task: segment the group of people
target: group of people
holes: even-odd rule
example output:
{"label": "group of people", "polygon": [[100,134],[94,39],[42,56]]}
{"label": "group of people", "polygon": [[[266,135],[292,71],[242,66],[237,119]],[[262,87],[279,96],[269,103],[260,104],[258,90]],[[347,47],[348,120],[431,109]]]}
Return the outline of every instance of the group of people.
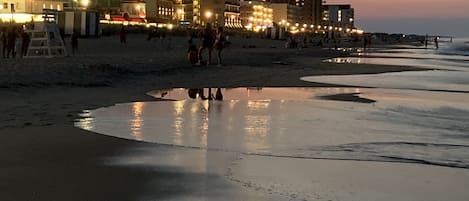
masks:
{"label": "group of people", "polygon": [[[194,44],[194,39],[198,36],[195,34],[191,34],[189,41],[188,58],[191,64],[202,65],[211,64],[212,56],[212,50],[215,49],[217,53],[217,63],[219,67],[222,61],[221,54],[226,42],[226,37],[223,32],[223,27],[218,27],[216,31],[213,31],[211,24],[207,23],[204,29],[201,31],[200,36],[201,40],[201,44],[199,48]],[[208,61],[205,61],[202,56],[205,49],[209,50],[208,51]]]}
{"label": "group of people", "polygon": [[27,50],[29,46],[30,41],[30,37],[28,33],[24,31],[21,27],[14,26],[10,26],[8,27],[4,27],[1,29],[0,36],[0,42],[2,53],[2,58],[6,59],[7,58],[15,58],[18,54],[19,52],[19,57],[21,57],[26,56]]}

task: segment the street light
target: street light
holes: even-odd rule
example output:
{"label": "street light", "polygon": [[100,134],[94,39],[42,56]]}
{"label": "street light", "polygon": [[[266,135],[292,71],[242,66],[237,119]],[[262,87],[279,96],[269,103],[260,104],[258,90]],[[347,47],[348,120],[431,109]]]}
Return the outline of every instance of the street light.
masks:
{"label": "street light", "polygon": [[213,14],[211,11],[206,11],[205,14],[205,18],[206,16],[207,20],[209,20]]}

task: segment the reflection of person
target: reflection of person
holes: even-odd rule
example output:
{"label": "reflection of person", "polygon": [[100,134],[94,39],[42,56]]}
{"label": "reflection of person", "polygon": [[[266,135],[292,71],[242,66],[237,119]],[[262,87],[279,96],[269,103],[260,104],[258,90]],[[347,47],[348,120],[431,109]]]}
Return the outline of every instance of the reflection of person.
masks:
{"label": "reflection of person", "polygon": [[204,92],[203,88],[192,88],[194,89],[189,89],[188,92],[188,96],[193,99],[197,99],[199,97],[203,100],[204,100],[208,99],[204,96]]}
{"label": "reflection of person", "polygon": [[223,95],[221,91],[221,88],[217,88],[216,95],[215,96],[215,100],[221,100],[219,101],[223,100]]}

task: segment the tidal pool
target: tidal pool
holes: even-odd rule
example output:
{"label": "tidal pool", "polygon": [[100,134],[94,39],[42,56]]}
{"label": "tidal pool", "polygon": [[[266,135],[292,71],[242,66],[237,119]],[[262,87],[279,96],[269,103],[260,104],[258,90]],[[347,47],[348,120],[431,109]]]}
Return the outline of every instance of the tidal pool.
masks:
{"label": "tidal pool", "polygon": [[[83,112],[75,125],[80,128],[103,134],[122,138],[197,149],[203,149],[275,157],[312,158],[400,162],[421,163],[455,167],[469,168],[469,95],[465,93],[452,93],[448,96],[439,92],[417,90],[358,88],[237,88],[233,89],[220,89],[223,100],[208,100],[208,89],[179,89],[159,90],[148,93],[158,101],[125,103]],[[343,94],[375,101],[367,103],[353,101],[330,100],[324,97]],[[217,96],[217,88],[212,88],[213,98]]]}

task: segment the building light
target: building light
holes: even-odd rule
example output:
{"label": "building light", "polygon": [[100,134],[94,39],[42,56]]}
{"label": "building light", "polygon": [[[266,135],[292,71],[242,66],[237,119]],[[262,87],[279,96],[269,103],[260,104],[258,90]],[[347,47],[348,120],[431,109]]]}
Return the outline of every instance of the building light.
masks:
{"label": "building light", "polygon": [[338,10],[338,17],[337,21],[340,22],[342,21],[342,10]]}
{"label": "building light", "polygon": [[89,4],[89,0],[82,0],[81,3],[83,7],[87,7]]}

